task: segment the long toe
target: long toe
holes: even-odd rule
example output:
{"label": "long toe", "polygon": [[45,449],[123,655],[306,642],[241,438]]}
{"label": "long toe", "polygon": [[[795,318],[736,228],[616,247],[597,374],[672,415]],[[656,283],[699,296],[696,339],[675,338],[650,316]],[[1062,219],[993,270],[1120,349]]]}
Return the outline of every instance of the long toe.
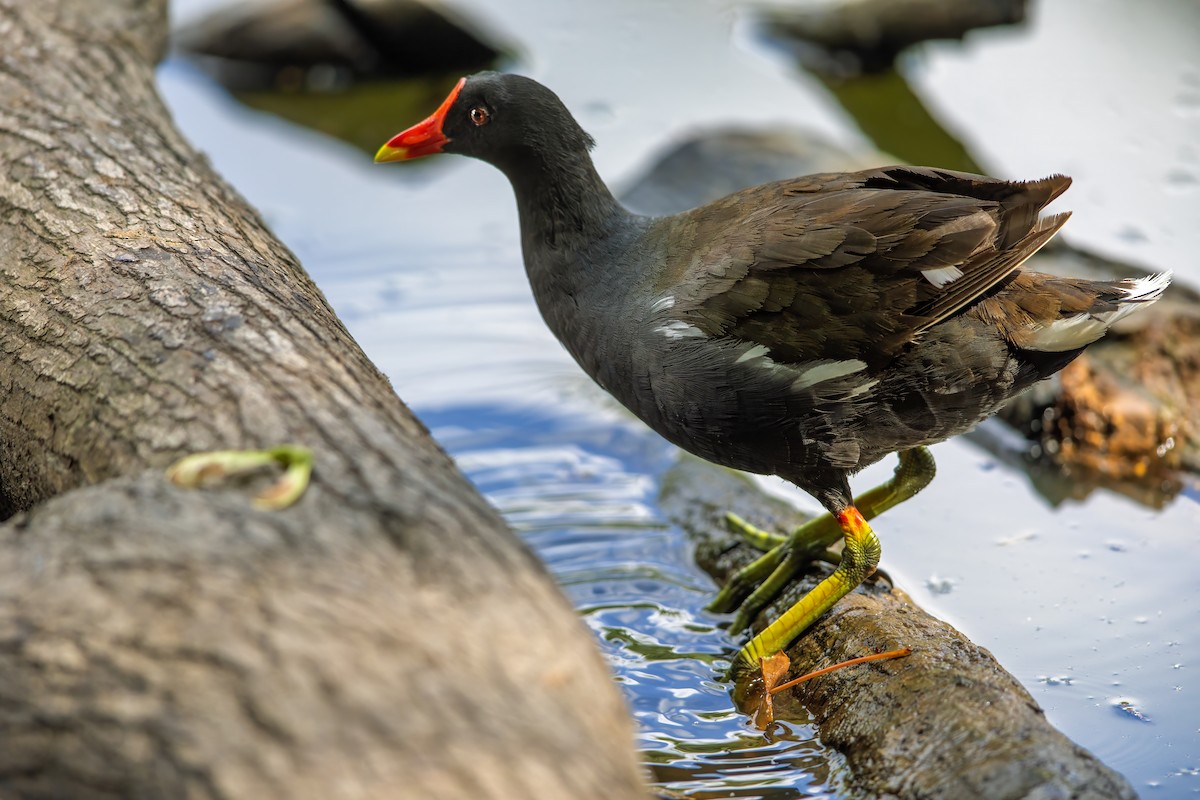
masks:
{"label": "long toe", "polygon": [[774,548],[740,569],[731,576],[706,608],[714,613],[729,613],[738,609],[742,604],[743,600],[766,580],[787,557],[787,543]]}

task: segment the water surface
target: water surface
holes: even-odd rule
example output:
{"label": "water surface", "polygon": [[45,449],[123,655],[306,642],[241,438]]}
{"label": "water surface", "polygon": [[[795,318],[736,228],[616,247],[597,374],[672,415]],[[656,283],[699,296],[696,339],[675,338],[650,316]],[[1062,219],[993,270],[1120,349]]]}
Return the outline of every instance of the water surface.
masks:
{"label": "water surface", "polygon": [[[594,632],[638,721],[640,748],[655,780],[690,797],[838,797],[841,778],[808,726],[789,725],[768,741],[735,712],[711,665],[736,645],[703,608],[714,586],[694,565],[685,536],[665,520],[656,503],[660,478],[676,457],[672,448],[625,414],[581,373],[538,319],[521,266],[514,202],[503,176],[485,165],[449,156],[418,165],[381,167],[350,146],[241,106],[189,64],[173,58],[161,68],[161,86],[181,127],[297,253],[359,342],[468,475],[549,565]],[[1051,508],[1024,476],[973,444],[957,439],[935,447],[940,476],[921,496],[879,520],[886,570],[923,606],[986,647],[1031,691],[1056,726],[1121,772],[1148,798],[1200,794],[1200,594],[1194,565],[1200,562],[1200,509],[1195,488],[1157,512],[1105,491]],[[1077,183],[1062,203],[1076,211],[1065,235],[1074,242],[1200,283],[1200,154],[1200,21],[1196,4],[1057,1],[1039,5],[1030,28],[974,34],[965,45],[934,45],[906,62],[903,70],[926,103],[992,173],[1009,178],[1069,171]],[[598,140],[597,164],[619,189],[684,133],[726,124],[805,126],[851,147],[866,145],[864,135],[821,85],[747,32],[747,11],[729,0],[625,0],[588,4],[536,0],[453,3],[521,46],[516,68],[554,86]],[[764,486],[812,509],[815,501],[778,481]],[[880,482],[892,468],[886,463],[867,470],[855,486]],[[214,0],[179,1],[182,17],[215,5]],[[396,130],[415,120],[395,115]]]}

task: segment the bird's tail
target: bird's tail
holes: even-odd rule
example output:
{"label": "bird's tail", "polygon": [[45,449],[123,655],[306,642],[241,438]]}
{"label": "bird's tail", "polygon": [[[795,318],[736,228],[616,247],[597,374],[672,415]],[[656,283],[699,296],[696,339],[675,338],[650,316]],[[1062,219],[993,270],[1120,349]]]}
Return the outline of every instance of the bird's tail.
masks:
{"label": "bird's tail", "polygon": [[1060,308],[1055,318],[1022,331],[1023,335],[1015,338],[1023,349],[1046,352],[1064,352],[1077,350],[1101,338],[1115,322],[1158,300],[1172,280],[1172,272],[1168,271],[1139,278],[1133,278],[1114,281],[1086,281],[1067,279],[1046,278],[1047,288],[1051,288],[1059,296]]}

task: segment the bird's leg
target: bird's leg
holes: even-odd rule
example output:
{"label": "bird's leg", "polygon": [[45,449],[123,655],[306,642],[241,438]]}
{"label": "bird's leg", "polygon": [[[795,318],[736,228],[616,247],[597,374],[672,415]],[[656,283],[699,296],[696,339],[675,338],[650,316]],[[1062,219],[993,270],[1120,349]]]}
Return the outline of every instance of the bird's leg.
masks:
{"label": "bird's leg", "polygon": [[936,472],[936,464],[929,449],[921,446],[898,452],[899,461],[891,478],[879,486],[865,492],[855,498],[855,505],[868,520],[873,518],[917,494],[931,482]]}
{"label": "bird's leg", "polygon": [[881,553],[880,541],[858,508],[852,504],[837,512],[836,517],[844,535],[845,544],[840,562],[836,570],[741,648],[732,669],[735,673],[758,666],[759,660],[781,650],[829,609],[873,572]]}
{"label": "bird's leg", "polygon": [[[785,537],[761,531],[738,520],[738,527],[752,531],[747,538],[751,543],[781,541],[762,556],[736,573],[709,606],[710,610],[726,612],[738,608],[739,612],[730,628],[733,633],[745,628],[753,618],[804,566],[815,558],[823,557],[827,548],[845,535],[845,528],[828,512],[807,522]],[[899,452],[899,462],[891,478],[879,486],[864,492],[855,499],[853,505],[865,520],[873,518],[916,494],[932,480],[936,468],[931,453],[923,446]],[[739,604],[738,600],[749,592],[749,596]]]}

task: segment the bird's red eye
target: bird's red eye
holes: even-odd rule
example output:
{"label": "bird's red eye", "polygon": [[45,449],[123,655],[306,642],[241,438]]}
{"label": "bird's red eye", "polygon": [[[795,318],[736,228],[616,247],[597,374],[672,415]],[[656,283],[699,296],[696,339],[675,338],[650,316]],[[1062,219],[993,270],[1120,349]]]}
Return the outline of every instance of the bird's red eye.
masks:
{"label": "bird's red eye", "polygon": [[477,106],[470,110],[469,115],[472,122],[475,126],[484,126],[490,119],[490,114],[485,107]]}

